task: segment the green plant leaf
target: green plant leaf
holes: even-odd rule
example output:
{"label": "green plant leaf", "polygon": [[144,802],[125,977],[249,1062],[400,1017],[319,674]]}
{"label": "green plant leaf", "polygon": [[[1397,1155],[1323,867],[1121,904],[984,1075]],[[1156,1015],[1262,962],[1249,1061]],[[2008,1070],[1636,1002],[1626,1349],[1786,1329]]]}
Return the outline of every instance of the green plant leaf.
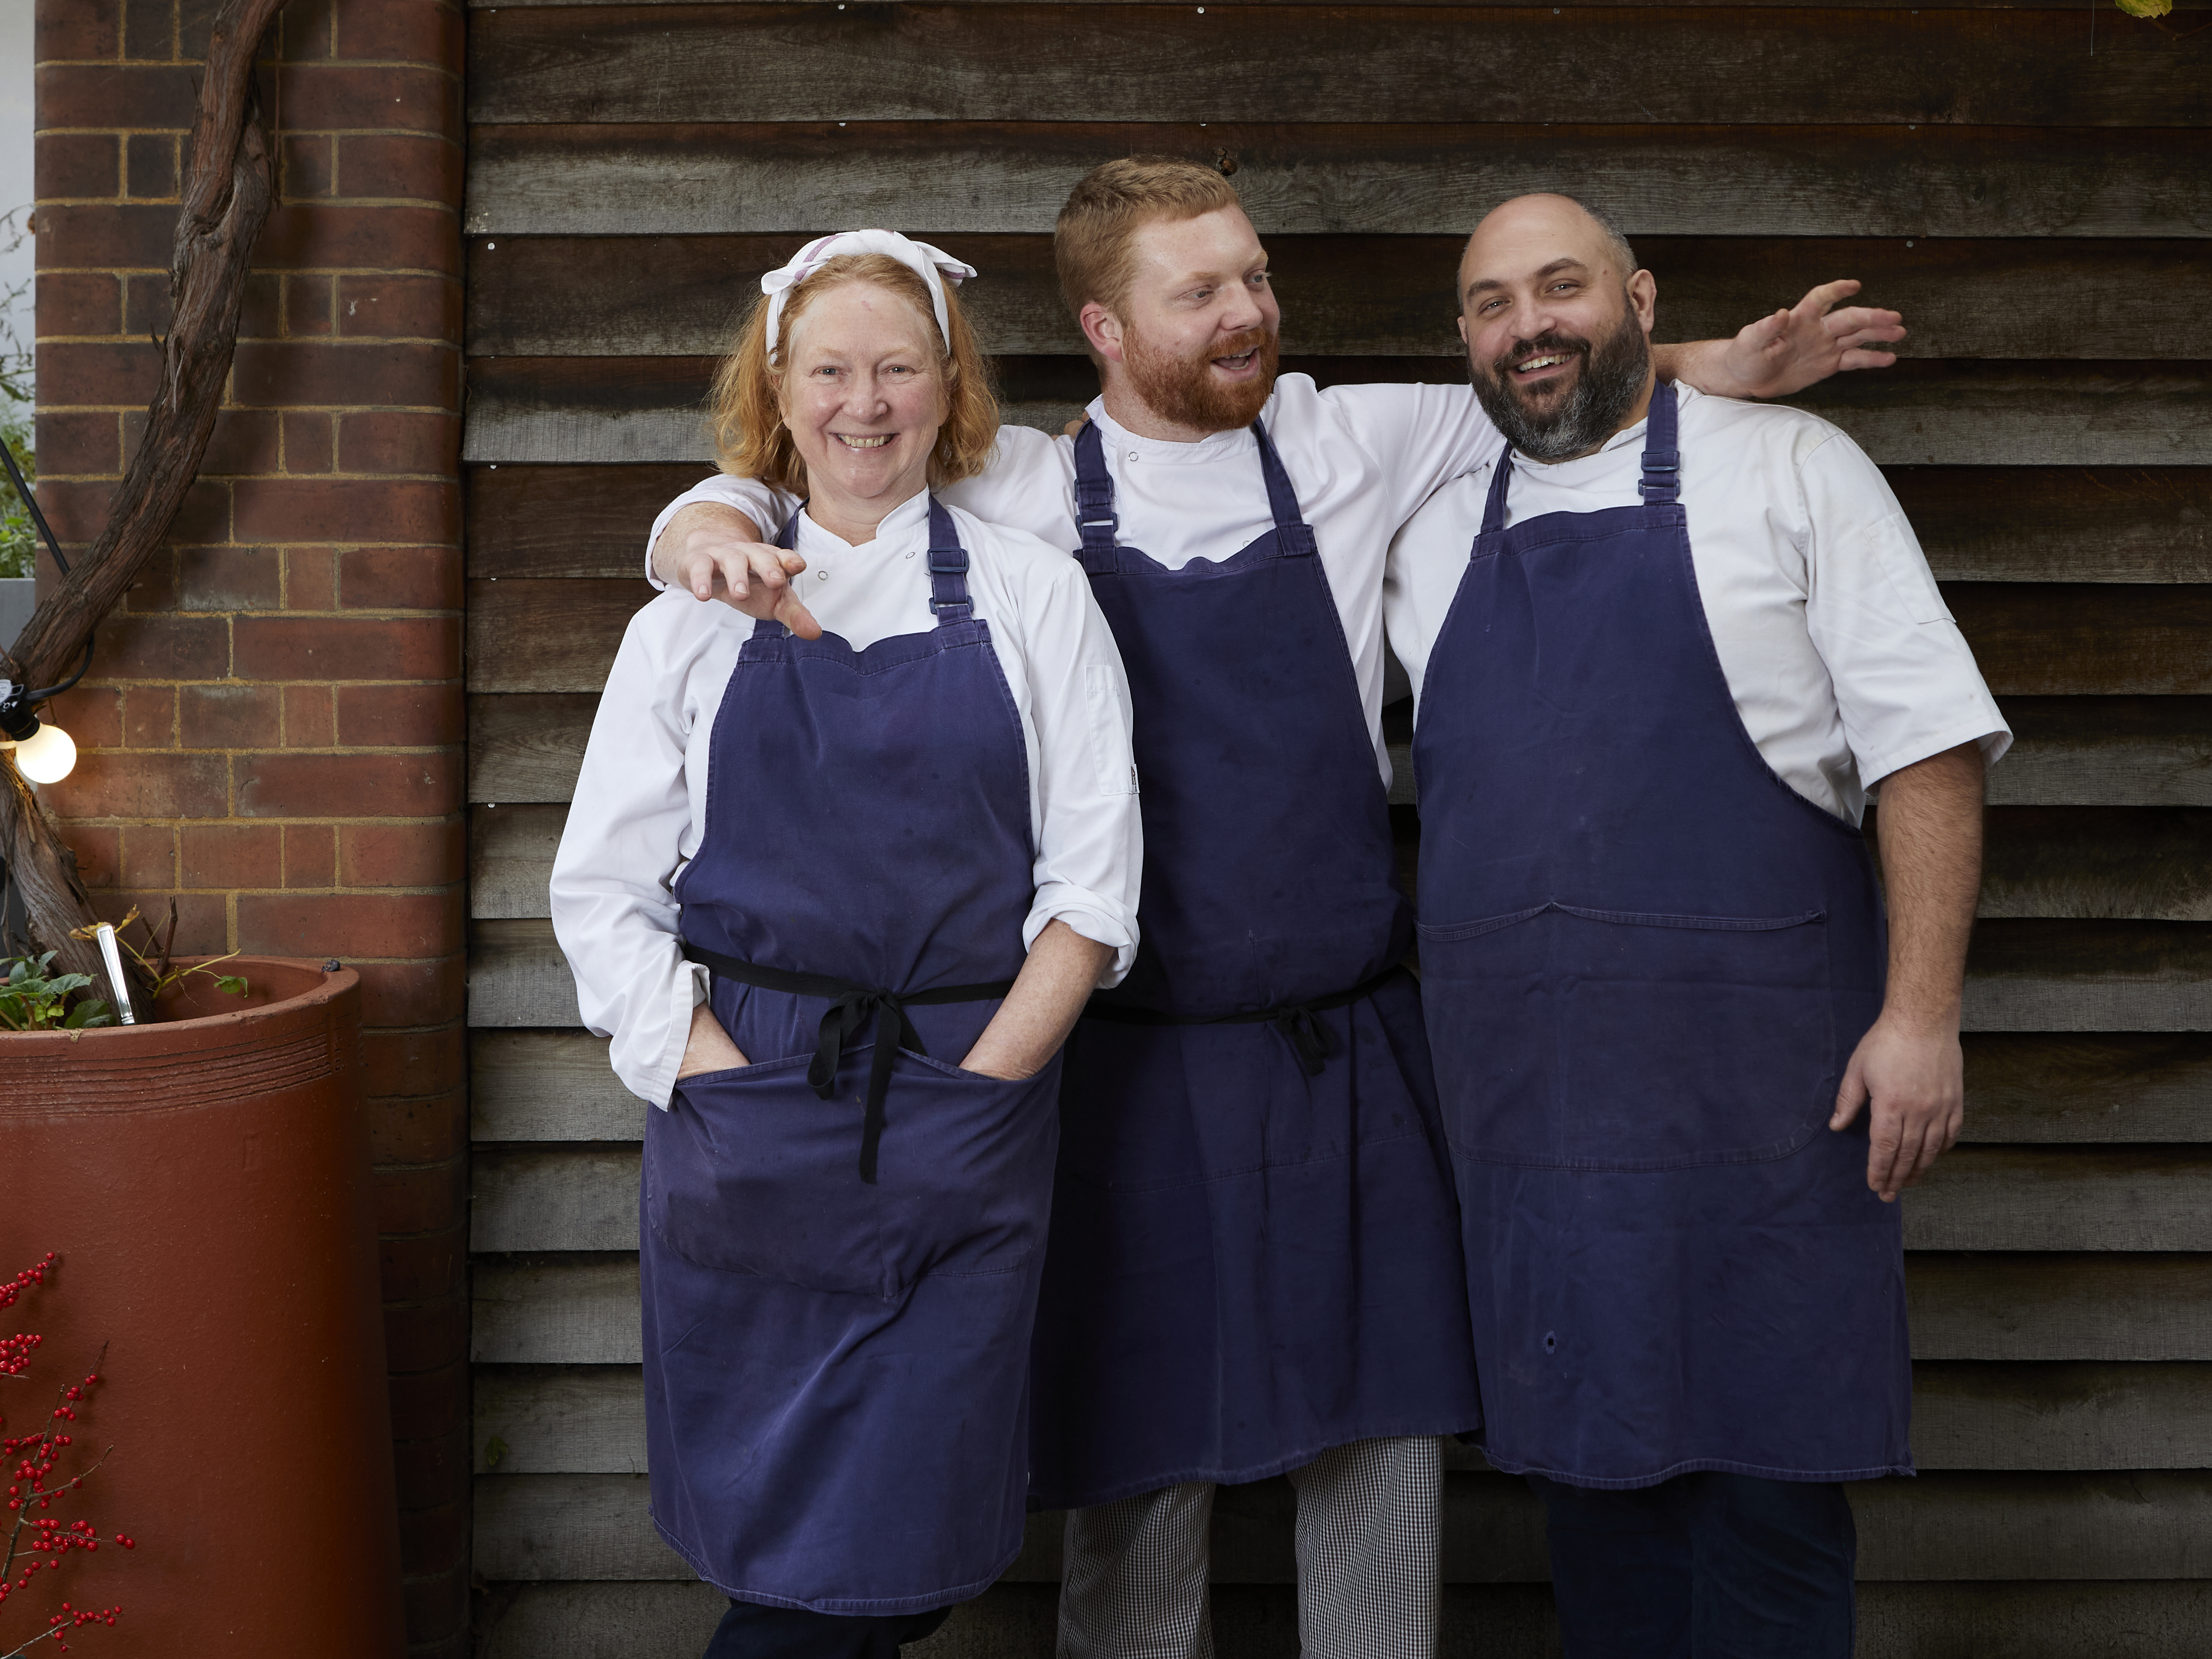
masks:
{"label": "green plant leaf", "polygon": [[219,991],[233,995],[242,997],[249,994],[248,981],[242,975],[222,975],[217,977],[216,985]]}
{"label": "green plant leaf", "polygon": [[483,1457],[484,1464],[487,1468],[495,1468],[503,1459],[509,1449],[503,1438],[495,1435],[488,1441],[484,1449]]}
{"label": "green plant leaf", "polygon": [[2115,0],[2118,8],[2129,15],[2146,19],[2154,19],[2167,15],[2172,11],[2172,0]]}
{"label": "green plant leaf", "polygon": [[70,1011],[63,1023],[64,1029],[84,1029],[112,1024],[112,1017],[106,1002],[100,1000],[88,1000],[81,1002]]}

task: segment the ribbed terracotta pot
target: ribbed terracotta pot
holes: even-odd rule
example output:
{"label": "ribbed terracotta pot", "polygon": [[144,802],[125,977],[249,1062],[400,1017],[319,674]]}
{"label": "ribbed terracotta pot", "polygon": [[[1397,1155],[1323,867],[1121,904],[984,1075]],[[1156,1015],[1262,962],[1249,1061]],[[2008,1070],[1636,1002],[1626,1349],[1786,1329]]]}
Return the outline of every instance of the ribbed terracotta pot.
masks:
{"label": "ribbed terracotta pot", "polygon": [[255,1658],[393,1659],[404,1650],[395,1492],[360,1053],[361,991],[355,972],[277,958],[231,958],[219,971],[245,975],[252,994],[230,998],[201,976],[152,1024],[79,1033],[0,1033],[0,1269],[9,1273],[56,1250],[59,1270],[6,1314],[7,1328],[45,1335],[26,1374],[0,1392],[9,1433],[20,1433],[52,1407],[52,1389],[99,1368],[106,1380],[75,1430],[78,1450],[113,1449],[84,1487],[46,1512],[131,1536],[137,1547],[76,1554],[0,1607],[0,1653],[33,1632],[61,1602],[124,1608],[119,1622],[70,1644],[85,1659]]}

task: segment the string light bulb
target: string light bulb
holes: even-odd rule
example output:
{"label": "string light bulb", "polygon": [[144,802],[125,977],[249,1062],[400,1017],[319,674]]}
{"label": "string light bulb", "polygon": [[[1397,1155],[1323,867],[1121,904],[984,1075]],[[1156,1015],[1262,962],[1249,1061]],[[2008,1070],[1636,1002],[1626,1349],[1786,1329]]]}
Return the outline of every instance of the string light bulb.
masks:
{"label": "string light bulb", "polygon": [[54,783],[66,777],[74,768],[77,747],[67,733],[58,726],[42,722],[30,708],[31,699],[23,689],[0,680],[0,747],[12,750],[15,766],[24,777],[36,783]]}

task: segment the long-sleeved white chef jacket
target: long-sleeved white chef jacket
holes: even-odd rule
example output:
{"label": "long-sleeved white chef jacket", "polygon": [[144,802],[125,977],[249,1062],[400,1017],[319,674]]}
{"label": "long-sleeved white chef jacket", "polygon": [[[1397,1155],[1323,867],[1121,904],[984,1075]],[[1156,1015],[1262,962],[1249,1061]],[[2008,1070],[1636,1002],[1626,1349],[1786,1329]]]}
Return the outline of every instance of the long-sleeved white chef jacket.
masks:
{"label": "long-sleeved white chef jacket", "polygon": [[[1723,673],[1741,722],[1770,768],[1804,798],[1855,824],[1881,777],[1969,741],[1993,764],[2008,749],[2012,736],[1937,588],[1913,531],[1878,468],[1840,428],[1798,409],[1711,397],[1677,383],[1681,492],[1698,587]],[[1442,488],[1405,526],[1392,546],[1382,600],[1391,644],[1418,693],[1481,525],[1495,463],[1488,461]],[[1591,455],[1547,465],[1516,454],[1504,501],[1508,526],[1540,515],[1637,506],[1646,423],[1636,422]],[[1454,636],[1455,649],[1480,648],[1464,631]]]}
{"label": "long-sleeved white chef jacket", "polygon": [[[1381,591],[1384,562],[1392,536],[1440,484],[1489,460],[1504,444],[1467,386],[1378,384],[1317,388],[1310,375],[1282,374],[1261,415],[1314,534],[1350,651],[1382,780],[1391,777],[1381,727],[1384,673]],[[1118,540],[1174,570],[1198,557],[1223,561],[1274,526],[1255,440],[1245,428],[1189,442],[1148,439],[1127,431],[1094,398],[1087,411],[1102,433],[1105,459],[1115,486]],[[1066,553],[1076,546],[1073,441],[1010,425],[1000,428],[996,455],[982,474],[950,487],[943,498],[993,521],[1021,528]],[[696,501],[717,501],[744,511],[771,537],[797,503],[752,481],[714,476],[676,498],[655,521],[647,542],[647,575],[652,546],[674,513]],[[802,597],[811,604],[828,586],[810,570],[799,579]]]}
{"label": "long-sleeved white chef jacket", "polygon": [[[671,1100],[696,1005],[707,998],[708,970],[682,958],[680,908],[672,888],[702,841],[714,723],[741,647],[757,623],[730,606],[665,592],[632,618],[601,698],[551,878],[551,919],[575,979],[584,1024],[611,1039],[611,1066],[631,1091],[664,1109]],[[1116,951],[1099,985],[1118,984],[1134,957],[1142,842],[1127,678],[1111,633],[1079,564],[1060,550],[956,508],[951,514],[970,560],[967,582],[975,616],[984,620],[1018,713],[1027,758],[1036,895],[1022,934],[1027,947],[1053,919]],[[803,517],[798,538],[808,604],[822,627],[860,651],[884,637],[931,630],[927,495],[923,493],[887,514],[872,541],[852,546]],[[775,790],[777,780],[761,776],[741,786]],[[775,849],[799,860],[805,847]]]}

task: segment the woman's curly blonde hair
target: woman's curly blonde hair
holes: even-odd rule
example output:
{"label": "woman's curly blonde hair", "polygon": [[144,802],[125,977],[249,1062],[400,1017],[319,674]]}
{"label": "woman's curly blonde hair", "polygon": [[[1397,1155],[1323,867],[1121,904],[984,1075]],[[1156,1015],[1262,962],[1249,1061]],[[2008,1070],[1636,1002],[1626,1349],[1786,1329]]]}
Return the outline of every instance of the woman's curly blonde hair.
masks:
{"label": "woman's curly blonde hair", "polygon": [[[767,336],[769,301],[765,295],[756,301],[739,328],[735,347],[719,368],[709,400],[718,465],[726,474],[750,477],[799,495],[807,494],[806,472],[781,414],[784,367],[771,363]],[[945,408],[928,465],[928,483],[934,489],[975,475],[986,466],[996,441],[1000,416],[988,364],[960,308],[956,289],[948,283],[945,297],[951,337],[944,359]],[[867,282],[896,293],[914,306],[935,333],[931,294],[917,272],[885,254],[836,255],[787,291],[781,326],[786,340],[813,299],[845,282]]]}

